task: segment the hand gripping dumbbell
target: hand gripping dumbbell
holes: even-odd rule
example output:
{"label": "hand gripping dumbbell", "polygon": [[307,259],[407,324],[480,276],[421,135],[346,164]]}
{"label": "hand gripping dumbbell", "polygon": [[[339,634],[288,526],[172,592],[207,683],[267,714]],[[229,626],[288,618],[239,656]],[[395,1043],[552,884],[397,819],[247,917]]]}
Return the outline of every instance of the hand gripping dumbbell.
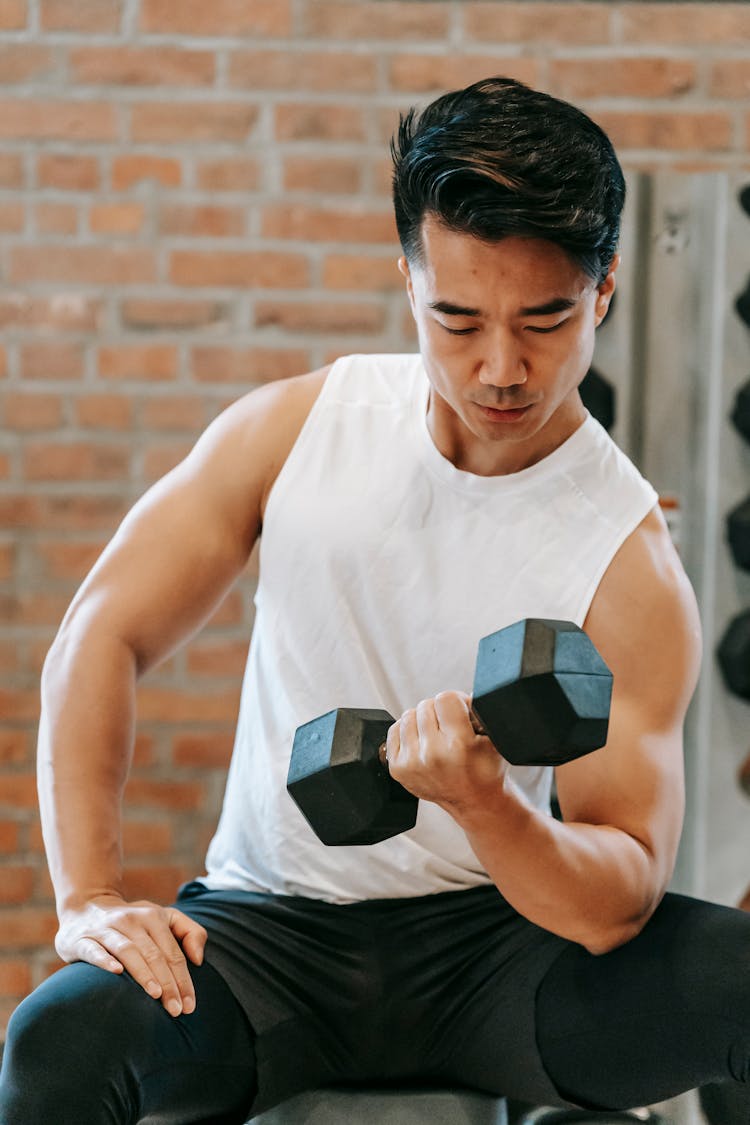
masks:
{"label": "hand gripping dumbbell", "polygon": [[[470,720],[476,732],[487,735],[504,758],[513,765],[559,765],[595,750],[606,743],[613,676],[587,635],[572,622],[529,618],[487,636],[478,645]],[[287,780],[287,790],[321,841],[328,845],[372,844],[409,830],[416,822],[418,799],[389,776],[384,751],[387,732],[395,720],[385,710],[338,708],[299,727],[295,734]]]}

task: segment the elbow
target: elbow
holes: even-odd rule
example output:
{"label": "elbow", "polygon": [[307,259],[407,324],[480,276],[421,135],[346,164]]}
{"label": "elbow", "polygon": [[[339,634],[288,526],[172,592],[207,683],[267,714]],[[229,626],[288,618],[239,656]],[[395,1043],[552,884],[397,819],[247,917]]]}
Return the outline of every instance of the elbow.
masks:
{"label": "elbow", "polygon": [[587,934],[585,939],[580,942],[588,952],[595,956],[600,956],[611,952],[633,940],[640,933],[647,923],[658,903],[658,899],[628,919],[611,920],[607,925],[600,924],[593,933]]}

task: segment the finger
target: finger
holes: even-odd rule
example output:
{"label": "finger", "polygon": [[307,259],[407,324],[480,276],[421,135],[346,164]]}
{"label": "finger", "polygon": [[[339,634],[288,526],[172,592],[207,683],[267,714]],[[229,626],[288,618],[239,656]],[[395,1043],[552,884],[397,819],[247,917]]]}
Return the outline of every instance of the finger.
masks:
{"label": "finger", "polygon": [[74,959],[86,962],[115,974],[121,974],[124,970],[122,963],[114,957],[96,941],[91,938],[82,938],[74,945]]}
{"label": "finger", "polygon": [[438,716],[436,710],[435,700],[431,699],[420,701],[415,711],[417,732],[421,745],[434,738],[439,733],[440,727]]}
{"label": "finger", "polygon": [[149,933],[158,952],[158,960],[154,960],[154,967],[158,970],[160,982],[164,990],[162,1002],[170,1015],[189,1014],[195,1010],[195,992],[183,950],[173,934],[169,921],[171,915],[178,912],[170,910],[150,921]]}
{"label": "finger", "polygon": [[181,944],[183,949],[193,963],[197,965],[202,964],[207,937],[207,932],[203,926],[177,909],[171,908],[168,912],[168,924],[174,936]]}
{"label": "finger", "polygon": [[399,752],[401,753],[405,751],[410,754],[413,752],[418,756],[420,751],[419,734],[417,720],[416,709],[411,709],[403,713],[399,722]]}
{"label": "finger", "polygon": [[441,692],[435,698],[435,710],[439,726],[449,734],[465,736],[467,732],[467,727],[471,727],[472,733],[470,702],[470,697],[464,693],[454,692]]}
{"label": "finger", "polygon": [[133,937],[119,929],[108,927],[95,939],[111,956],[115,957],[133,979],[154,999],[161,999],[166,1008],[165,985],[169,984],[168,975],[163,972],[159,952],[147,932],[141,928]]}
{"label": "finger", "polygon": [[396,763],[400,749],[400,722],[396,721],[390,726],[387,733],[386,742],[386,762],[389,769]]}

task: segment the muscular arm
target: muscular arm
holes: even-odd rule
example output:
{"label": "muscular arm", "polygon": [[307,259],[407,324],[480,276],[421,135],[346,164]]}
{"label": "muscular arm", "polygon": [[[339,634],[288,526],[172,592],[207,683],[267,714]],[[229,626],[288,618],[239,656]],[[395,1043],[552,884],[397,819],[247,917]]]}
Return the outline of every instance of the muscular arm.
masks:
{"label": "muscular arm", "polygon": [[661,899],[672,872],[681,829],[684,803],[682,723],[697,678],[700,656],[700,631],[694,596],[657,510],[649,515],[618,552],[600,586],[584,626],[615,675],[608,743],[605,748],[556,769],[557,787],[563,823],[534,810],[512,781],[512,774],[485,739],[466,736],[467,698],[451,692],[421,705],[401,720],[401,739],[407,746],[422,737],[421,771],[409,754],[396,750],[395,776],[413,791],[444,806],[464,828],[477,855],[504,896],[528,919],[599,954],[627,941],[641,929]]}
{"label": "muscular arm", "polygon": [[[44,838],[61,921],[58,950],[65,959],[84,958],[117,972],[116,952],[87,934],[99,924],[91,921],[90,903],[121,900],[120,800],[130,764],[135,720],[135,688],[138,677],[189,639],[206,621],[243,568],[260,531],[266,496],[326,376],[323,371],[253,391],[222,414],[206,431],[187,458],[136,504],[73,600],[47,658],[42,679],[42,711],[38,755],[38,778]],[[65,919],[79,920],[66,931]]]}

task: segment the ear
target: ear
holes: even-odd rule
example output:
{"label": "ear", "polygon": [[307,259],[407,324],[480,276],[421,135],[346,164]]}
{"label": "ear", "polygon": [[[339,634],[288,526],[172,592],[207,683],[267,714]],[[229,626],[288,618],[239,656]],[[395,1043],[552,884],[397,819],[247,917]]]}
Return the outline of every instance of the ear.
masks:
{"label": "ear", "polygon": [[616,287],[616,279],[615,274],[621,260],[620,254],[615,254],[610,264],[606,278],[597,289],[597,297],[595,303],[595,309],[596,327],[600,324],[604,318],[607,312]]}
{"label": "ear", "polygon": [[398,260],[398,269],[406,281],[406,288],[413,315],[415,312],[415,307],[413,286],[413,282],[409,265],[406,257],[402,255]]}

